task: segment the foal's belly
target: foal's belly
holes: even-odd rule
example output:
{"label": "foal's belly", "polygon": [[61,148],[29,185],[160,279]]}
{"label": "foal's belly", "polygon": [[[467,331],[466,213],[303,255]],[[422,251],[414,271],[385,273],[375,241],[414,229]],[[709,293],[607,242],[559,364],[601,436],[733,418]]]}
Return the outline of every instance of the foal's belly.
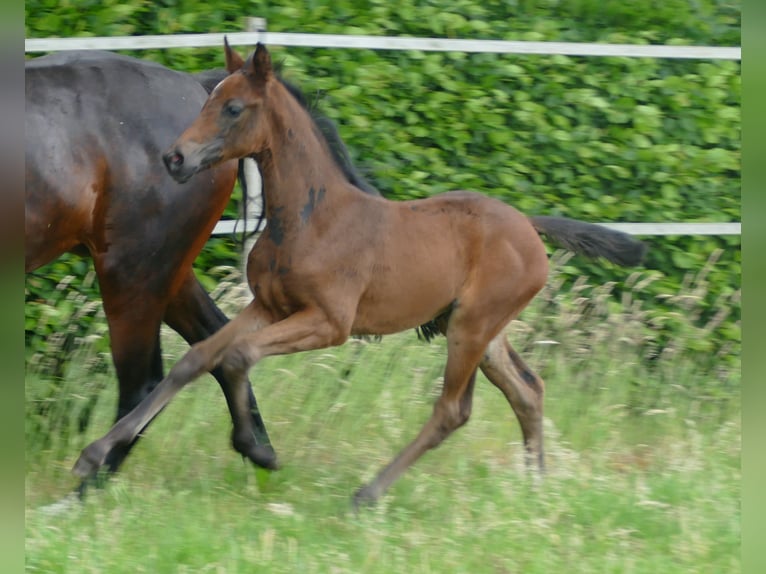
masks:
{"label": "foal's belly", "polygon": [[437,246],[426,237],[420,240],[409,233],[398,249],[390,244],[376,260],[366,289],[360,298],[352,331],[356,334],[388,334],[419,326],[433,319],[451,306],[458,297],[466,279],[466,263],[464,257],[449,241]]}
{"label": "foal's belly", "polygon": [[455,299],[441,294],[435,297],[432,292],[429,296],[403,297],[396,299],[389,297],[379,299],[373,304],[371,299],[363,298],[360,302],[352,328],[352,334],[382,335],[390,334],[417,327],[432,320],[451,307]]}

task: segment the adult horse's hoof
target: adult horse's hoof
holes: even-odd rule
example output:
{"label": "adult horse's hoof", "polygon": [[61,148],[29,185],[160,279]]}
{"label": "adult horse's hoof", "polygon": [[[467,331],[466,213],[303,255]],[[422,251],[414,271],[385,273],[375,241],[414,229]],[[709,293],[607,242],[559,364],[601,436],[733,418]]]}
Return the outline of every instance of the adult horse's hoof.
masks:
{"label": "adult horse's hoof", "polygon": [[243,449],[241,445],[235,445],[235,449],[239,451],[242,455],[250,460],[257,466],[270,470],[278,470],[280,467],[276,453],[271,445],[249,445]]}
{"label": "adult horse's hoof", "polygon": [[83,479],[95,476],[98,471],[105,461],[106,455],[97,440],[83,449],[79,457],[72,470],[73,474]]}
{"label": "adult horse's hoof", "polygon": [[253,462],[257,465],[269,470],[278,470],[280,467],[275,450],[271,445],[257,445],[254,449],[254,455]]}

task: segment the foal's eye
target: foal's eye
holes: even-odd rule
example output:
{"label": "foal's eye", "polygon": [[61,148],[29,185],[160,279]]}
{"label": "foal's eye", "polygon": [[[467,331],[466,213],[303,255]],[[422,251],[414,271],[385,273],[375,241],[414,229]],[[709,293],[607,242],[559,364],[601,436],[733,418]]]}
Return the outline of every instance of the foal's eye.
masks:
{"label": "foal's eye", "polygon": [[244,109],[242,102],[236,101],[231,101],[226,103],[223,110],[226,115],[232,118],[236,118],[241,114]]}

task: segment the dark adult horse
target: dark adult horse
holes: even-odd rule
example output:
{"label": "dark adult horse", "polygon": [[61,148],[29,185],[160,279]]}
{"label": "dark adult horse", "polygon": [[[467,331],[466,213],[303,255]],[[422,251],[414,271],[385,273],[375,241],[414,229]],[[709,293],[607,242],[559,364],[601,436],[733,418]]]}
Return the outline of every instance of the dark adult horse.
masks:
{"label": "dark adult horse", "polygon": [[447,358],[443,387],[430,418],[413,441],[355,495],[356,504],[373,502],[413,463],[467,421],[470,415],[474,385],[479,368],[505,396],[520,422],[529,460],[543,468],[543,381],[524,362],[505,338],[504,327],[522,311],[546,283],[548,260],[540,234],[580,254],[604,257],[623,266],[637,264],[643,256],[644,246],[627,235],[600,226],[565,218],[526,216],[496,199],[465,191],[447,193],[420,200],[395,202],[363,193],[345,178],[308,113],[274,76],[268,51],[260,44],[246,63],[226,45],[227,69],[233,74],[216,87],[198,117],[164,156],[168,169],[178,181],[185,181],[232,158],[255,157],[261,169],[268,225],[249,255],[248,280],[255,298],[236,318],[185,355],[146,399],[102,438],[84,449],[73,471],[81,476],[89,476],[103,464],[107,452],[130,441],[185,385],[210,368],[222,368],[241,386],[248,385],[247,370],[262,358],[342,344],[351,335],[393,333],[432,321],[447,338]]}
{"label": "dark adult horse", "polygon": [[[112,355],[119,383],[117,420],[133,409],[163,377],[160,343],[160,323],[164,321],[190,343],[202,340],[219,330],[228,321],[196,279],[191,267],[230,198],[237,174],[237,160],[229,161],[182,185],[167,175],[160,154],[198,114],[209,92],[227,73],[223,70],[206,72],[197,77],[170,70],[159,65],[110,53],[85,51],[54,54],[26,61],[26,272],[30,272],[68,251],[91,255],[94,263],[110,333]],[[234,420],[233,447],[265,467],[276,468],[276,458],[250,385],[235,387],[220,368],[210,370],[222,387]],[[106,458],[107,469],[116,471],[134,444],[134,440],[111,449]],[[258,458],[246,449],[258,444]]]}

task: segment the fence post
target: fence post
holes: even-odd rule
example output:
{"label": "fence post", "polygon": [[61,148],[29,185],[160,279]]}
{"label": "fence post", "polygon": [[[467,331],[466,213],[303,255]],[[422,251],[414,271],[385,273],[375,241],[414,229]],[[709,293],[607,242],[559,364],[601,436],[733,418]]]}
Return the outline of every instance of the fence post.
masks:
{"label": "fence post", "polygon": [[[246,183],[246,187],[247,197],[242,199],[246,202],[246,209],[244,215],[245,221],[258,219],[261,215],[263,209],[262,186],[262,179],[256,163],[252,158],[245,158],[243,166]],[[243,251],[241,264],[242,268],[242,276],[246,285],[247,283],[247,264],[248,256],[257,238],[257,233],[251,237],[246,239],[243,246]],[[246,20],[246,31],[262,33],[266,31],[267,22],[265,18],[257,17],[248,17]]]}
{"label": "fence post", "polygon": [[267,22],[265,18],[255,17],[248,17],[246,20],[246,32],[257,32],[261,33],[266,32]]}

